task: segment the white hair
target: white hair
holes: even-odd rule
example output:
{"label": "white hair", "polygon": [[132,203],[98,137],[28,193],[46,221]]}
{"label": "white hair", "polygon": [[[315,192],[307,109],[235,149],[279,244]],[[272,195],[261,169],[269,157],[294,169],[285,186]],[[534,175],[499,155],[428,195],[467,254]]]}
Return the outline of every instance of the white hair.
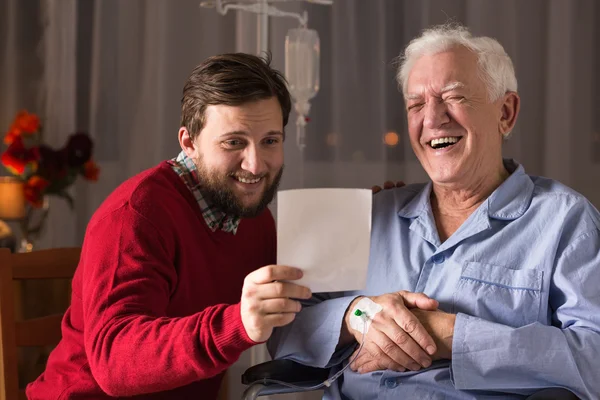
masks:
{"label": "white hair", "polygon": [[396,78],[406,98],[408,76],[416,60],[425,55],[433,55],[457,46],[463,46],[477,55],[479,70],[479,75],[486,86],[489,100],[494,101],[510,91],[517,91],[517,81],[512,62],[502,46],[497,40],[487,37],[473,37],[466,27],[454,24],[448,23],[424,30],[422,35],[411,41],[399,58],[400,64]]}

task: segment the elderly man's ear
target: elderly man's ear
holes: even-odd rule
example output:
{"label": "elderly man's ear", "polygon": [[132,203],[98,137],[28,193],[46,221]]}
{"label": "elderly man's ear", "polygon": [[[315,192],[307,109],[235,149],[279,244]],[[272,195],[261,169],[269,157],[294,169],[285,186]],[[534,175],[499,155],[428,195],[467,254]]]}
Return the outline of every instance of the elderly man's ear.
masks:
{"label": "elderly man's ear", "polygon": [[507,134],[514,128],[520,108],[520,99],[519,95],[515,92],[509,92],[505,94],[504,99],[501,110],[501,117],[499,123],[499,131],[503,136]]}

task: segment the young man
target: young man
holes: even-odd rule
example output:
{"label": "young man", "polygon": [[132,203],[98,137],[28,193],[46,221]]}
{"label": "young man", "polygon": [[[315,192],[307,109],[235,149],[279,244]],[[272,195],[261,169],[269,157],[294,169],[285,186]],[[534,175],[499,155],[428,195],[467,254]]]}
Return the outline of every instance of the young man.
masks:
{"label": "young man", "polygon": [[292,103],[283,76],[269,65],[271,61],[244,54],[227,54],[210,58],[194,69],[183,90],[181,126],[178,136],[182,151],[178,156],[128,180],[109,196],[91,219],[85,237],[80,263],[73,281],[72,303],[63,320],[62,340],[49,358],[46,371],[26,389],[29,399],[102,398],[140,396],[147,399],[216,399],[223,373],[246,349],[269,338],[273,328],[292,322],[301,305],[290,298],[307,299],[312,294],[304,287],[279,281],[300,279],[301,271],[290,267],[273,265],[276,259],[276,235],[274,222],[267,206],[275,194],[283,169],[283,139]]}

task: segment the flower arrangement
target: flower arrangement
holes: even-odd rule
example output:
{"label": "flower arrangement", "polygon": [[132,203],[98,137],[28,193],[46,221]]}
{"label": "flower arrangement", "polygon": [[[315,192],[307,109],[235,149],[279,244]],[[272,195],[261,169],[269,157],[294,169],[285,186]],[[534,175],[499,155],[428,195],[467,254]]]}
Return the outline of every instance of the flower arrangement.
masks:
{"label": "flower arrangement", "polygon": [[43,143],[43,130],[38,115],[23,110],[18,113],[4,138],[4,143],[9,147],[1,154],[0,161],[10,172],[24,183],[24,194],[27,201],[33,208],[40,208],[43,204],[44,195],[53,195],[66,199],[72,208],[73,200],[67,190],[80,175],[88,181],[97,181],[99,174],[99,168],[92,159],[93,143],[88,134],[81,132],[72,134],[63,148],[56,150]]}

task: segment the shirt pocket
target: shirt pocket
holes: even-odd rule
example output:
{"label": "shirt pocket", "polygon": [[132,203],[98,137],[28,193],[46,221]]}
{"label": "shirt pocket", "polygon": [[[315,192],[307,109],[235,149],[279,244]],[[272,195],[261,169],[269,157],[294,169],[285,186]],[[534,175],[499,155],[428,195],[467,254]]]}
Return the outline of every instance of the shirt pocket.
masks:
{"label": "shirt pocket", "polygon": [[468,262],[463,266],[460,278],[453,296],[454,313],[460,312],[490,321],[514,327],[523,326],[538,321],[539,319],[543,278],[543,271],[532,269],[512,269],[500,266],[474,262]]}

